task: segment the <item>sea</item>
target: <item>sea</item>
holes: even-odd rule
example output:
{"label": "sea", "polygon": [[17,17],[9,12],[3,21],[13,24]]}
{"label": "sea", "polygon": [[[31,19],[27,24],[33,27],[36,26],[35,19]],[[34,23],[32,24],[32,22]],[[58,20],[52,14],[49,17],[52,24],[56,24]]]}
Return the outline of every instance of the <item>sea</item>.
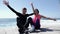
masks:
{"label": "sea", "polygon": [[0,18],[0,28],[12,27],[16,27],[16,22],[17,24],[16,19],[17,18]]}
{"label": "sea", "polygon": [[[16,18],[0,18],[0,28],[12,27],[16,27],[17,26],[16,23],[17,23]],[[60,20],[60,18],[55,18],[58,20]],[[43,20],[49,20],[47,19],[40,19]]]}

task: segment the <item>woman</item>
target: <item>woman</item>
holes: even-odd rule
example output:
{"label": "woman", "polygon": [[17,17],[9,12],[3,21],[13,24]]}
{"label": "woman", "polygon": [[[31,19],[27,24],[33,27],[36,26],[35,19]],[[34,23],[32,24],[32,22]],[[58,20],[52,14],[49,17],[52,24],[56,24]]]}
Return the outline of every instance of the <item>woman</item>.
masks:
{"label": "woman", "polygon": [[32,8],[35,14],[33,19],[31,18],[30,17],[31,21],[30,19],[31,22],[30,22],[32,26],[32,29],[29,31],[34,31],[36,29],[40,29],[41,26],[40,21],[41,18],[46,18],[47,19],[56,21],[56,19],[50,18],[44,16],[39,14],[39,10],[38,9],[34,9],[33,3],[31,3]]}

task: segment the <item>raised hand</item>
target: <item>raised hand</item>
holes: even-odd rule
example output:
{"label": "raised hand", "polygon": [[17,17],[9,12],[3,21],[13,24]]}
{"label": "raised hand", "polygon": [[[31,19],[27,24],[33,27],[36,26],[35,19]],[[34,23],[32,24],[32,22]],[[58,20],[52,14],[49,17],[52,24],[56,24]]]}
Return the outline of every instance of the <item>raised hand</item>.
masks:
{"label": "raised hand", "polygon": [[30,4],[33,5],[32,1]]}
{"label": "raised hand", "polygon": [[8,4],[10,3],[5,0],[2,2],[6,5],[10,5]]}
{"label": "raised hand", "polygon": [[34,12],[34,8],[33,3],[30,3],[32,7],[33,12]]}

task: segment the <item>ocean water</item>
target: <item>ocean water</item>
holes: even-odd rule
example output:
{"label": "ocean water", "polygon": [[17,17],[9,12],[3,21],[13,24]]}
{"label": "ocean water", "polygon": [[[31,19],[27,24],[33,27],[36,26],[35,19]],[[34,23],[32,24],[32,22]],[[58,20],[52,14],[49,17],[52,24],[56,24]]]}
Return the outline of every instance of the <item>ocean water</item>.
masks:
{"label": "ocean water", "polygon": [[16,22],[17,24],[16,19],[17,18],[0,18],[0,28],[1,28],[5,27],[3,28],[8,27],[16,27]]}
{"label": "ocean water", "polygon": [[[0,28],[1,28],[5,27],[3,28],[10,27],[16,27],[16,22],[17,24],[16,19],[17,18],[0,18]],[[48,19],[42,19],[40,20],[46,20],[41,22],[44,22]],[[57,20],[60,20],[59,17]],[[47,20],[47,22],[48,22],[48,21]],[[50,22],[51,22],[51,21],[50,20]],[[59,22],[60,22],[60,21],[59,21]]]}

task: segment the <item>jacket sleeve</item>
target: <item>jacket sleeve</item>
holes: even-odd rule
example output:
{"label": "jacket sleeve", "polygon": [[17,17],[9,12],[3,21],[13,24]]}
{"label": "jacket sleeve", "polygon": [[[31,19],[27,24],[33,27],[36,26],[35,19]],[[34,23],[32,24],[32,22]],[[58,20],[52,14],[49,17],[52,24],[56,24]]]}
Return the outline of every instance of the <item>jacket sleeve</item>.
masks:
{"label": "jacket sleeve", "polygon": [[16,11],[9,5],[6,6],[17,15],[19,16],[19,14],[22,14]]}
{"label": "jacket sleeve", "polygon": [[32,14],[26,14],[29,16],[33,15],[35,13],[30,13]]}

